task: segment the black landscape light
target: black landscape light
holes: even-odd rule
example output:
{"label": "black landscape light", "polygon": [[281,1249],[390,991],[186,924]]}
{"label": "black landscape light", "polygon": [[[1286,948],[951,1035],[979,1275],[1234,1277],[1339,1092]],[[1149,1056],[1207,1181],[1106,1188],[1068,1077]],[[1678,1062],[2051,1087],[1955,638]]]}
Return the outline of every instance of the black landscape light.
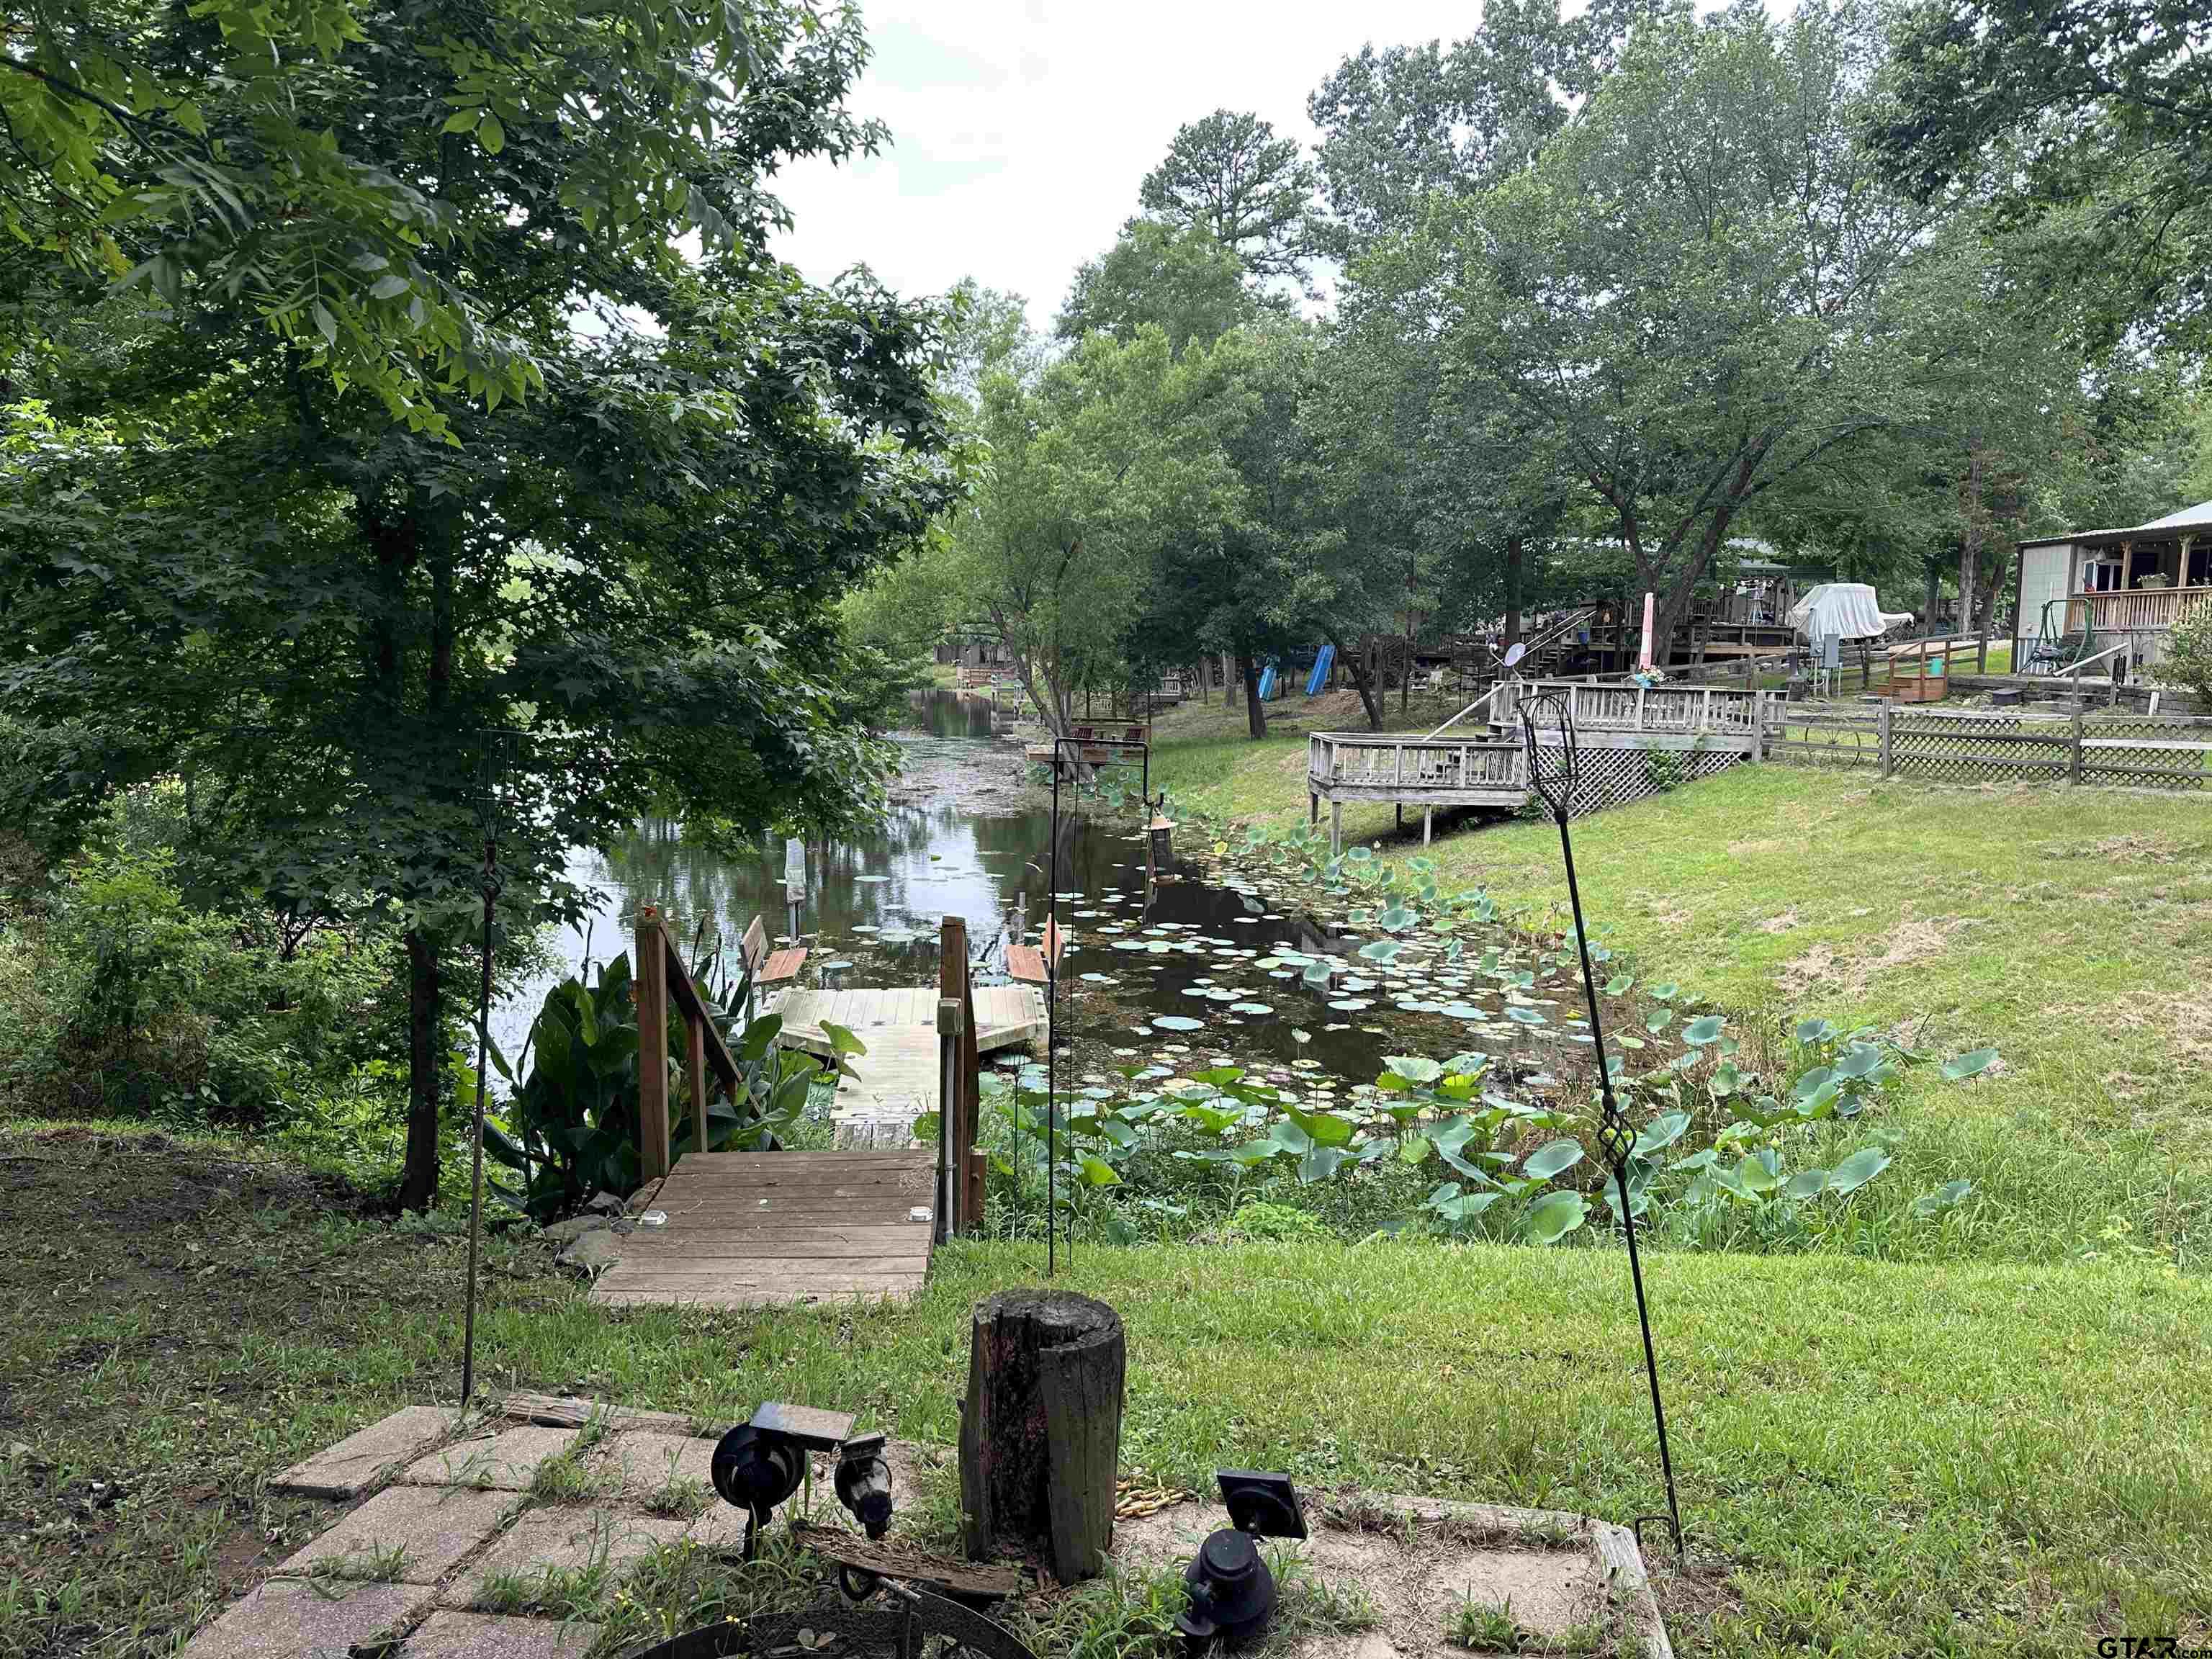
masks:
{"label": "black landscape light", "polygon": [[880,1540],[887,1532],[894,1509],[890,1469],[883,1454],[887,1438],[881,1431],[846,1440],[841,1446],[834,1480],[835,1493],[842,1505],[860,1522],[870,1540]]}
{"label": "black landscape light", "polygon": [[[750,1421],[729,1430],[718,1444],[710,1466],[713,1483],[720,1497],[746,1514],[745,1555],[750,1559],[755,1551],[757,1529],[803,1484],[811,1453],[836,1451],[850,1434],[853,1419],[849,1414],[768,1401],[758,1407]],[[884,1484],[885,1516],[888,1520],[888,1474]]]}
{"label": "black landscape light", "polygon": [[1641,1333],[1668,1511],[1664,1516],[1637,1516],[1635,1525],[1639,1534],[1645,1521],[1668,1520],[1679,1563],[1683,1555],[1684,1542],[1646,1299],[1638,1251],[1630,1171],[1636,1136],[1614,1094],[1572,853],[1569,826],[1579,784],[1578,754],[1571,701],[1552,692],[1525,696],[1518,706],[1525,736],[1528,782],[1553,815],[1559,829],[1599,1079],[1602,1114],[1597,1136],[1601,1153],[1610,1172],[1625,1235]]}
{"label": "black landscape light", "polygon": [[1257,1543],[1267,1537],[1305,1538],[1307,1530],[1297,1494],[1287,1475],[1238,1470],[1218,1470],[1216,1477],[1232,1525],[1209,1534],[1183,1573],[1189,1606],[1175,1621],[1190,1654],[1196,1656],[1215,1642],[1234,1649],[1263,1630],[1277,1601],[1276,1586]]}

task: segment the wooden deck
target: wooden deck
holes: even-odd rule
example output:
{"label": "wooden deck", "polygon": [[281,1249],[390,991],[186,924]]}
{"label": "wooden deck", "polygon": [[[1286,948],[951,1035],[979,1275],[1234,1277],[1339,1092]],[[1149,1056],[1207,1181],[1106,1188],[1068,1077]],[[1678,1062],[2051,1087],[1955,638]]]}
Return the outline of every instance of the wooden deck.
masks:
{"label": "wooden deck", "polygon": [[[906,1147],[915,1118],[936,1109],[940,1085],[936,988],[916,987],[840,990],[791,989],[767,1006],[783,1016],[782,1041],[788,1045],[825,1057],[832,1051],[824,1021],[849,1028],[868,1049],[850,1061],[859,1078],[841,1082],[832,1116],[840,1148]],[[1040,1041],[1046,1027],[1042,994],[1028,985],[979,988],[974,993],[980,1054]]]}
{"label": "wooden deck", "polygon": [[933,1227],[912,1214],[932,1207],[935,1154],[927,1149],[839,1152],[686,1153],[666,1178],[643,1188],[629,1204],[633,1215],[657,1210],[668,1217],[665,1226],[636,1226],[623,1241],[621,1259],[596,1283],[591,1300],[602,1305],[682,1304],[727,1308],[847,1300],[904,1301],[920,1288],[927,1270]]}

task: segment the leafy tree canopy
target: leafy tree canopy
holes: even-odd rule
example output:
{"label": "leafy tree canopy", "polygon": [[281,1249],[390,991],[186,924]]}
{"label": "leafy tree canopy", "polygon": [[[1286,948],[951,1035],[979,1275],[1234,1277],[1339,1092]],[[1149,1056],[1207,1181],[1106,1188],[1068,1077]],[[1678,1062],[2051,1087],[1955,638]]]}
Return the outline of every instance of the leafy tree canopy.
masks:
{"label": "leafy tree canopy", "polygon": [[2183,0],[1921,0],[1905,12],[1895,46],[1894,102],[1880,125],[1884,150],[1931,198],[1957,185],[1994,203],[2021,237],[2015,249],[2081,312],[2094,337],[2109,342],[2142,320],[2181,344],[2203,345],[2212,298],[2212,35],[2203,6]]}
{"label": "leafy tree canopy", "polygon": [[518,312],[562,297],[507,288],[497,277],[523,248],[559,252],[576,292],[611,284],[611,271],[664,285],[680,274],[679,237],[695,232],[709,248],[756,244],[784,212],[761,182],[776,156],[872,148],[878,130],[848,116],[838,99],[863,55],[857,19],[782,0],[687,7],[664,0],[617,0],[582,9],[540,0],[307,0],[281,9],[225,0],[186,7],[139,0],[59,0],[33,8],[0,46],[0,285],[20,291],[43,261],[93,280],[147,289],[169,307],[265,329],[340,387],[358,387],[410,428],[446,433],[445,392],[493,402],[538,392],[547,364]]}
{"label": "leafy tree canopy", "polygon": [[1285,277],[1302,283],[1313,251],[1306,225],[1316,189],[1316,176],[1294,139],[1274,137],[1273,125],[1251,113],[1220,109],[1179,129],[1164,160],[1142,181],[1139,200],[1147,213],[1170,227],[1203,230],[1259,278]]}
{"label": "leafy tree canopy", "polygon": [[1287,309],[1285,302],[1247,288],[1244,269],[1236,254],[1203,226],[1178,228],[1137,217],[1126,223],[1115,244],[1101,258],[1081,265],[1054,326],[1058,338],[1072,341],[1099,331],[1127,343],[1149,325],[1166,334],[1172,352],[1179,357],[1193,343],[1210,341],[1267,310]]}

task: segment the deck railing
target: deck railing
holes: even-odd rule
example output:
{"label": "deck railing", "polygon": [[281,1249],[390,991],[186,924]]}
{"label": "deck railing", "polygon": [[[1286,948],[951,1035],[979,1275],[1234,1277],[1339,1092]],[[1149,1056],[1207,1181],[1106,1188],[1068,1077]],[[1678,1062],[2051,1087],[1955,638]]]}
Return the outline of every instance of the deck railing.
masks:
{"label": "deck railing", "polygon": [[1383,734],[1315,733],[1309,738],[1309,779],[1342,787],[1408,792],[1459,791],[1525,789],[1526,782],[1523,751],[1519,741],[1470,735],[1425,738]]}
{"label": "deck railing", "polygon": [[1593,684],[1564,680],[1503,681],[1492,693],[1488,717],[1493,726],[1515,730],[1520,701],[1532,696],[1553,693],[1566,702],[1577,729],[1705,735],[1753,740],[1775,723],[1769,706],[1778,700],[1774,692],[1716,686],[1644,686],[1622,683]]}
{"label": "deck railing", "polygon": [[2145,588],[2073,596],[2068,606],[2068,632],[2170,631],[2187,612],[2212,599],[2212,585],[2176,588]]}

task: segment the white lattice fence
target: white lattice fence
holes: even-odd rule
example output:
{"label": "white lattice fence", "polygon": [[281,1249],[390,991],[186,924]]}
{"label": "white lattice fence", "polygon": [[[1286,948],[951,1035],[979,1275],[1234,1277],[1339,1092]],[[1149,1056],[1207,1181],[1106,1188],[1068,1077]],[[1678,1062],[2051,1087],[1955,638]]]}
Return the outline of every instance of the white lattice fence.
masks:
{"label": "white lattice fence", "polygon": [[1577,817],[1655,795],[1690,782],[1716,775],[1748,757],[1738,752],[1594,746],[1585,732],[1578,746],[1578,786],[1571,804],[1571,815]]}
{"label": "white lattice fence", "polygon": [[2014,715],[1948,714],[1898,711],[1892,716],[1893,770],[1899,775],[1949,781],[1978,781],[2064,778],[2071,769],[2071,726],[2026,721]]}

